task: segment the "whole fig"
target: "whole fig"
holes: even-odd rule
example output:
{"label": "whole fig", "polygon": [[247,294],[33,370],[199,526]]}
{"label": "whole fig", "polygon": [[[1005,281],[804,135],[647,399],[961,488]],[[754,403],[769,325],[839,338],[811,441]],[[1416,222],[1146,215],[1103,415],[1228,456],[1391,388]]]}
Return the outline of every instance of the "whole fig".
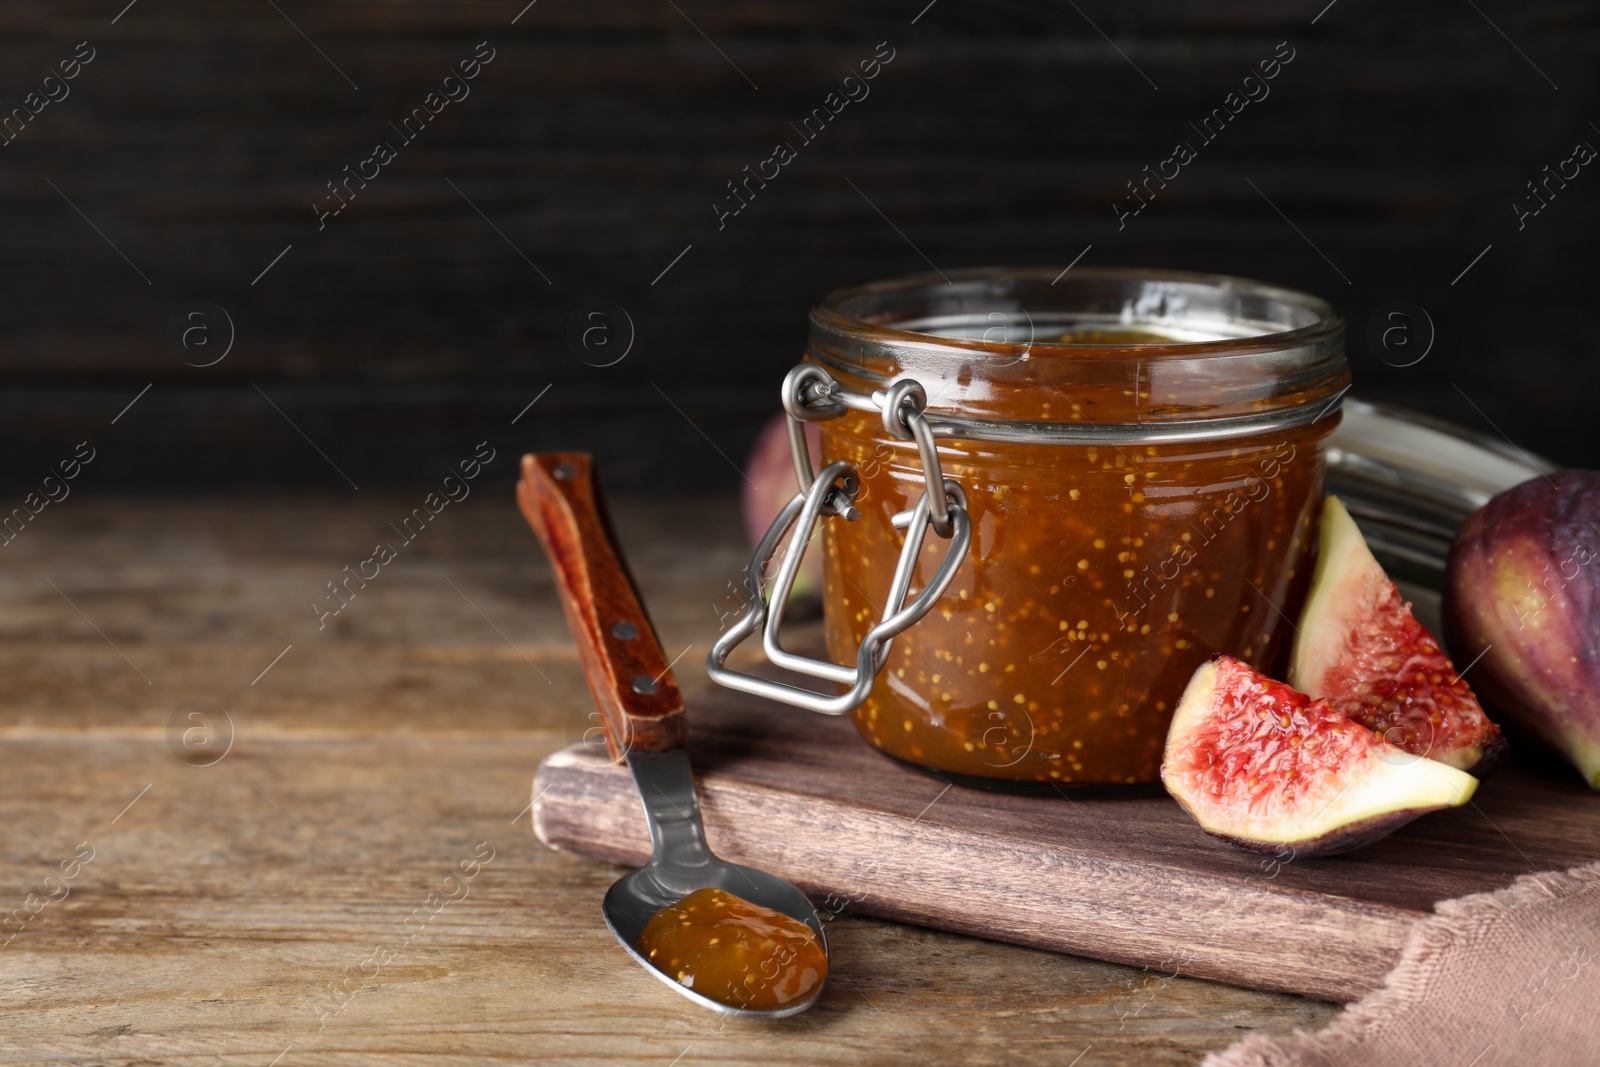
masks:
{"label": "whole fig", "polygon": [[1494,497],[1459,528],[1451,549],[1443,604],[1447,640],[1456,663],[1471,665],[1472,687],[1506,725],[1555,750],[1574,765],[1592,788],[1600,790],[1600,472],[1569,470],[1532,479]]}

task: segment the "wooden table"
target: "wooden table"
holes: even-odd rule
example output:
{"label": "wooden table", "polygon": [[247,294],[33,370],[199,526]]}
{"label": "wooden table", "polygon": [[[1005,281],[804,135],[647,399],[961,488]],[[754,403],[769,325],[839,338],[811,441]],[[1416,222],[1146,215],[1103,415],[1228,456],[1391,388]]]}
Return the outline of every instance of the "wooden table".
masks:
{"label": "wooden table", "polygon": [[[371,1062],[729,1064],[1190,1064],[1249,1030],[1319,1026],[1335,1007],[844,915],[829,927],[835,977],[814,1011],[770,1025],[720,1021],[667,992],[617,950],[599,915],[599,899],[619,869],[545,849],[532,837],[526,807],[537,761],[589,727],[589,704],[542,557],[502,486],[482,478],[472,499],[448,507],[321,628],[311,603],[366,557],[423,495],[109,502],[81,494],[46,509],[0,555],[0,663],[5,683],[0,709],[0,1062],[294,1064]],[[744,554],[732,501],[618,504],[615,519],[667,647],[691,696]]]}

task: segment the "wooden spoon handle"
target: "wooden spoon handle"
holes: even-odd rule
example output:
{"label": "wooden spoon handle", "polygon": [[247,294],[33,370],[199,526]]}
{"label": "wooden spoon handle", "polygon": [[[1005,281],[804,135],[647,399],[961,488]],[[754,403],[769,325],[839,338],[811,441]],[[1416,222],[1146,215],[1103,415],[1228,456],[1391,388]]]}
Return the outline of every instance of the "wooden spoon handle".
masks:
{"label": "wooden spoon handle", "polygon": [[612,534],[589,455],[582,453],[525,454],[517,494],[519,506],[550,557],[568,622],[605,729],[608,750],[614,760],[632,751],[665,752],[684,746],[686,731],[685,707],[665,656]]}

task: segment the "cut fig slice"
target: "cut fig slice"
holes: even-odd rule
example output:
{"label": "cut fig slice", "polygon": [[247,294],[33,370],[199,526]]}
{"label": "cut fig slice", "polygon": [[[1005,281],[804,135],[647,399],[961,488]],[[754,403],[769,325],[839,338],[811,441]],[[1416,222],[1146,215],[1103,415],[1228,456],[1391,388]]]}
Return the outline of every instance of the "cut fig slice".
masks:
{"label": "cut fig slice", "polygon": [[1346,852],[1369,844],[1425,813],[1463,804],[1472,796],[1478,781],[1467,773],[1391,746],[1361,724],[1228,656],[1218,655],[1196,669],[1177,708],[1168,734],[1161,772],[1163,784],[1206,832],[1249,850],[1307,857]]}
{"label": "cut fig slice", "polygon": [[1432,635],[1421,625],[1373,555],[1352,518],[1337,497],[1327,497],[1322,514],[1319,555],[1291,657],[1288,680],[1293,689],[1327,700],[1332,708],[1404,750],[1483,777],[1506,755],[1506,742]]}

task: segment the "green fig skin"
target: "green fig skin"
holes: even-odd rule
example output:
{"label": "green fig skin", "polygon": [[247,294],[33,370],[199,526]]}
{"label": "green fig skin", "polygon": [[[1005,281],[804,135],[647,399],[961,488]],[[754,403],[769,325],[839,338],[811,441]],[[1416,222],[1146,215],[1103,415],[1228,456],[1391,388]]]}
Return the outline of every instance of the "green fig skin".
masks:
{"label": "green fig skin", "polygon": [[1443,604],[1447,643],[1457,663],[1471,664],[1471,686],[1508,726],[1556,751],[1577,768],[1591,787],[1600,791],[1600,472],[1570,470],[1534,478],[1494,497],[1459,528],[1450,553]]}

